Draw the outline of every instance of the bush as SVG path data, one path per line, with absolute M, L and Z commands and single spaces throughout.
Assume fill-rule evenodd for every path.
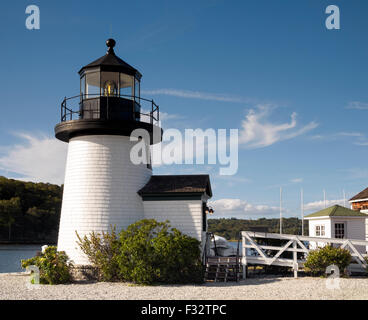
M 101 280 L 113 280 L 130 281 L 139 284 L 168 283 L 199 283 L 203 282 L 203 268 L 200 256 L 200 241 L 183 234 L 178 230 L 170 227 L 169 222 L 158 222 L 154 220 L 145 219 L 137 222 L 129 226 L 126 230 L 122 230 L 117 238 L 115 231 L 111 230 L 111 234 L 105 233 L 98 235 L 92 232 L 89 237 L 79 238 L 79 245 L 90 261 L 98 270 L 101 275 Z
M 176 229 L 170 229 L 168 222 L 158 222 L 154 220 L 145 219 L 137 222 L 131 225 L 124 231 L 120 232 L 120 250 L 119 261 L 121 276 L 125 280 L 143 284 L 151 284 L 156 282 L 165 283 L 199 283 L 203 282 L 203 269 L 200 257 L 200 242 L 193 238 L 185 235 Z
M 68 261 L 69 259 L 63 250 L 58 252 L 56 246 L 50 246 L 45 249 L 45 252 L 27 260 L 21 260 L 21 264 L 22 268 L 26 268 L 28 266 L 34 265 L 38 267 L 40 272 L 40 284 L 60 284 L 67 283 L 71 281 L 71 274 L 70 272 L 73 265 Z
M 81 238 L 76 231 L 76 233 L 79 241 L 77 243 L 81 249 L 87 256 L 92 265 L 97 269 L 98 273 L 98 279 L 102 281 L 115 281 L 119 279 L 119 266 L 117 261 L 117 257 L 119 253 L 119 240 L 117 236 L 115 227 L 111 227 L 111 232 L 102 232 L 102 234 L 94 232 L 90 233 L 89 237 L 85 236 Z
M 339 269 L 341 274 L 343 274 L 348 266 L 351 262 L 351 254 L 348 250 L 334 247 L 328 245 L 324 247 L 313 250 L 308 254 L 306 261 L 304 265 L 306 271 L 314 275 L 325 275 L 326 268 L 331 265 L 336 265 Z

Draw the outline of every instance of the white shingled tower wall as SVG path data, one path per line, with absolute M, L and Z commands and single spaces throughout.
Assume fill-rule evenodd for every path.
M 70 139 L 67 160 L 61 216 L 58 241 L 58 249 L 66 252 L 76 265 L 84 265 L 89 263 L 85 255 L 81 252 L 76 243 L 77 239 L 75 231 L 82 237 L 92 231 L 100 232 L 109 230 L 111 225 L 116 225 L 117 231 L 144 217 L 143 201 L 136 192 L 147 183 L 153 172 L 144 165 L 134 165 L 130 160 L 130 150 L 135 142 L 130 142 L 128 136 L 102 135 L 86 135 Z

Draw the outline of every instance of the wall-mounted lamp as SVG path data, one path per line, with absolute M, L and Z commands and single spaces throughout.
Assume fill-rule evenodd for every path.
M 212 215 L 214 212 L 213 208 L 211 207 L 206 206 L 205 213 L 208 214 Z

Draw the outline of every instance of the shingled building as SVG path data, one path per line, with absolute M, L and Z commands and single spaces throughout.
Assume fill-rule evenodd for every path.
M 169 220 L 172 227 L 175 227 L 188 235 L 196 238 L 201 241 L 205 241 L 205 236 L 207 229 L 207 200 L 212 197 L 212 194 L 209 175 L 157 175 L 151 177 L 147 184 L 137 192 L 143 199 L 144 214 L 145 218 L 152 218 L 161 221 Z
M 356 211 L 360 211 L 360 212 L 368 215 L 368 187 L 351 198 L 349 201 L 351 205 L 351 209 Z M 366 236 L 366 240 L 368 240 L 368 219 L 366 219 L 366 226 L 365 230 Z

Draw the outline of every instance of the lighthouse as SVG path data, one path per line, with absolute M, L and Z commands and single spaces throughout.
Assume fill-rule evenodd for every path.
M 80 78 L 80 95 L 70 98 L 65 98 L 61 106 L 61 122 L 55 126 L 55 134 L 56 138 L 68 143 L 68 148 L 61 215 L 58 240 L 58 250 L 64 250 L 77 265 L 89 264 L 77 246 L 76 230 L 81 237 L 93 231 L 97 232 L 108 231 L 112 225 L 119 230 L 144 217 L 142 199 L 137 193 L 149 180 L 152 174 L 151 166 L 147 164 L 133 164 L 130 159 L 130 151 L 135 142 L 130 140 L 131 132 L 136 129 L 144 129 L 152 135 L 151 143 L 160 141 L 153 141 L 153 130 L 156 129 L 161 132 L 161 128 L 155 128 L 155 123 L 159 118 L 159 111 L 154 102 L 140 97 L 140 89 L 141 73 L 118 57 L 114 51 L 115 41 L 109 38 L 106 42 L 108 49 L 105 55 L 93 62 L 81 68 L 79 72 Z M 151 108 L 148 113 L 144 114 L 146 122 L 141 121 L 142 115 L 142 101 L 146 101 Z
M 57 245 L 59 251 L 65 251 L 76 266 L 91 264 L 78 246 L 76 232 L 81 238 L 93 232 L 108 232 L 114 225 L 117 231 L 127 228 L 131 224 L 143 218 L 154 219 L 161 221 L 169 220 L 171 225 L 188 235 L 197 238 L 203 245 L 206 239 L 208 206 L 207 201 L 212 195 L 209 175 L 171 175 L 153 176 L 150 161 L 138 164 L 131 159 L 131 151 L 138 139 L 131 139 L 133 131 L 139 130 L 145 134 L 140 141 L 144 141 L 148 149 L 149 145 L 160 143 L 162 139 L 162 130 L 159 124 L 159 107 L 151 100 L 140 96 L 141 73 L 117 56 L 114 51 L 116 43 L 112 38 L 105 42 L 108 48 L 105 55 L 80 69 L 80 94 L 63 100 L 61 104 L 61 120 L 55 127 L 56 138 L 69 144 L 67 157 L 61 215 Z

